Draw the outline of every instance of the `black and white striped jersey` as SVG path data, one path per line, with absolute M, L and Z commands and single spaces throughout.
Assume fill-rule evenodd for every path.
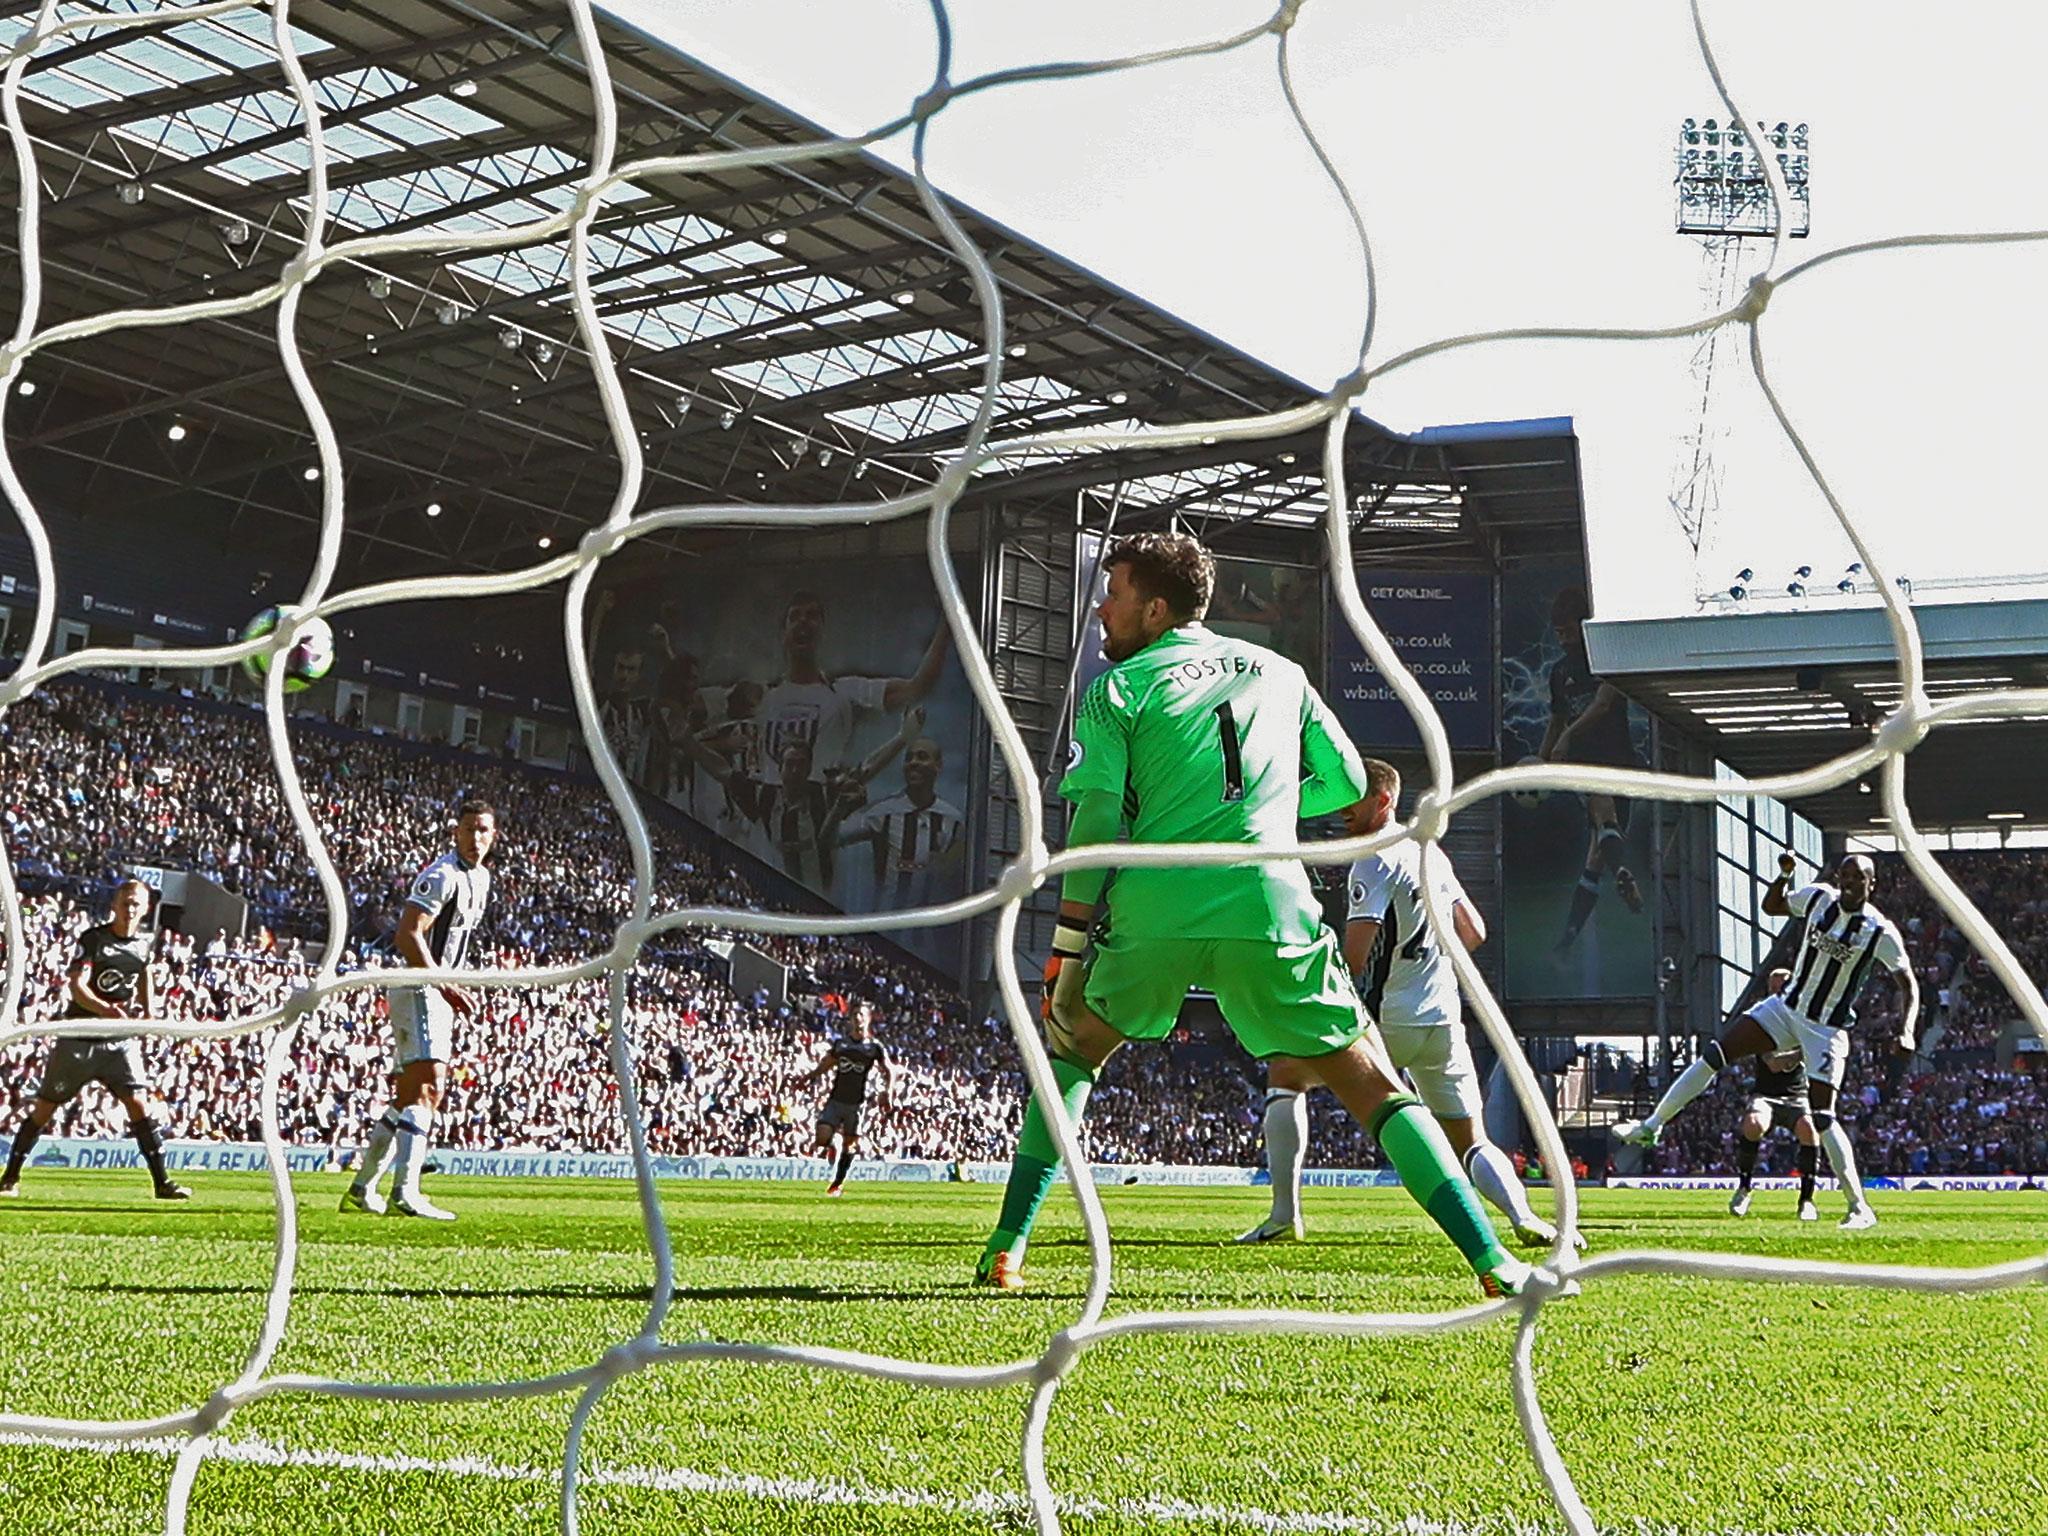
M 453 848 L 435 859 L 420 872 L 407 896 L 407 904 L 421 908 L 433 921 L 425 943 L 429 955 L 438 965 L 460 969 L 469 957 L 469 948 L 480 930 L 488 898 L 491 879 L 489 869 L 465 863 Z
M 1788 893 L 1786 901 L 1793 915 L 1804 918 L 1807 925 L 1791 981 L 1782 996 L 1790 1009 L 1813 1023 L 1832 1028 L 1846 1028 L 1854 1022 L 1856 1000 L 1875 966 L 1891 973 L 1902 970 L 1909 963 L 1899 929 L 1868 900 L 1857 912 L 1847 910 L 1837 889 L 1825 884 L 1812 884 Z
M 937 862 L 957 849 L 964 829 L 964 818 L 959 810 L 939 797 L 921 805 L 900 793 L 858 812 L 841 832 L 841 842 L 869 839 L 873 846 L 873 875 L 878 899 L 901 909 L 929 900 L 929 873 Z

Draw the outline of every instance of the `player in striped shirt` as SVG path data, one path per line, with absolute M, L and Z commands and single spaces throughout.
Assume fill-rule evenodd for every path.
M 1837 868 L 1838 886 L 1817 883 L 1787 892 L 1795 861 L 1781 854 L 1781 873 L 1767 889 L 1760 905 L 1765 915 L 1803 918 L 1807 925 L 1786 991 L 1765 996 L 1680 1074 L 1645 1120 L 1615 1125 L 1617 1139 L 1654 1147 L 1664 1125 L 1698 1095 L 1731 1060 L 1796 1048 L 1802 1053 L 1809 1090 L 1811 1121 L 1851 1203 L 1841 1226 L 1852 1230 L 1875 1226 L 1877 1218 L 1863 1194 L 1848 1136 L 1834 1112 L 1848 1053 L 1848 1030 L 1855 1020 L 1854 1004 L 1873 969 L 1885 970 L 1900 993 L 1900 1024 L 1895 1049 L 1909 1054 L 1915 1046 L 1919 991 L 1899 930 L 1870 900 L 1875 878 L 1874 864 L 1864 855 L 1848 855 Z
M 943 766 L 942 750 L 932 738 L 919 735 L 905 745 L 902 792 L 852 813 L 836 834 L 840 847 L 866 842 L 872 851 L 874 906 L 901 910 L 931 902 L 934 877 L 957 868 L 962 859 L 964 818 L 960 810 L 937 794 L 937 782 Z M 906 730 L 913 715 L 921 722 L 922 710 L 906 714 Z

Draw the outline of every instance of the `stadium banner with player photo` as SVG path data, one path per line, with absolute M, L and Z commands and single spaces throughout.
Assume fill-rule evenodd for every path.
M 596 592 L 589 617 L 593 666 L 605 730 L 632 781 L 847 912 L 894 911 L 956 898 L 964 891 L 970 743 L 979 716 L 922 558 L 903 557 L 691 567 Z M 960 935 L 953 930 L 905 930 L 895 940 L 949 971 L 959 968 Z
M 1654 994 L 1652 921 L 1649 913 L 1652 815 L 1650 805 L 1621 797 L 1554 792 L 1505 797 L 1502 809 L 1503 925 L 1506 993 L 1512 1000 L 1641 999 Z M 1513 565 L 1503 577 L 1500 638 L 1502 763 L 1536 761 L 1646 768 L 1649 761 L 1649 717 L 1590 673 L 1582 631 L 1590 608 L 1582 558 L 1554 557 Z
M 1355 574 L 1369 611 L 1432 700 L 1455 750 L 1489 750 L 1493 745 L 1494 697 L 1492 577 L 1487 572 L 1408 571 L 1361 567 Z M 1372 663 L 1332 595 L 1327 613 L 1330 639 L 1326 697 L 1350 738 L 1364 750 L 1419 749 L 1420 733 L 1393 688 Z

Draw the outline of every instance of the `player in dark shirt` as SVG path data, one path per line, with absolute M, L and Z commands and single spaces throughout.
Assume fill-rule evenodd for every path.
M 153 1181 L 157 1199 L 188 1200 L 191 1192 L 168 1177 L 161 1131 L 149 1112 L 139 1041 L 132 1034 L 114 1033 L 60 1037 L 52 1049 L 33 1102 L 10 1150 L 4 1174 L 0 1174 L 0 1195 L 16 1196 L 21 1170 L 58 1111 L 90 1082 L 98 1082 L 114 1095 L 128 1113 L 130 1129 Z M 157 1007 L 150 963 L 152 937 L 140 927 L 150 908 L 151 891 L 142 881 L 130 879 L 114 889 L 109 922 L 85 929 L 69 971 L 65 1019 L 97 1018 L 119 1020 L 151 1017 Z
M 827 1195 L 839 1196 L 856 1152 L 860 1113 L 866 1098 L 870 1074 L 879 1066 L 883 1075 L 883 1103 L 894 1100 L 895 1067 L 872 1032 L 872 1005 L 864 1000 L 854 1004 L 849 1035 L 833 1043 L 820 1063 L 802 1081 L 807 1085 L 829 1074 L 833 1080 L 816 1128 L 815 1147 L 819 1154 L 836 1163 Z
M 1797 1165 L 1800 1176 L 1799 1220 L 1818 1220 L 1814 1200 L 1820 1139 L 1811 1119 L 1807 1077 L 1802 1053 L 1797 1048 L 1758 1056 L 1753 1100 L 1741 1125 L 1737 1151 L 1738 1186 L 1730 1202 L 1730 1213 L 1739 1217 L 1748 1214 L 1754 1173 L 1762 1141 L 1774 1129 L 1792 1130 L 1797 1140 Z M 1778 968 L 1769 973 L 1769 993 L 1781 995 L 1791 980 L 1790 969 Z
M 1550 719 L 1538 754 L 1543 760 L 1638 768 L 1645 766 L 1636 753 L 1629 723 L 1627 699 L 1611 684 L 1601 681 L 1591 671 L 1582 627 L 1590 612 L 1583 587 L 1561 590 L 1553 604 L 1551 625 L 1564 653 L 1549 671 Z M 1628 799 L 1604 793 L 1587 793 L 1584 800 L 1591 835 L 1585 865 L 1574 892 L 1559 950 L 1572 946 L 1593 911 L 1606 875 L 1613 874 L 1616 891 L 1632 913 L 1642 911 L 1639 883 L 1622 861 L 1631 808 Z

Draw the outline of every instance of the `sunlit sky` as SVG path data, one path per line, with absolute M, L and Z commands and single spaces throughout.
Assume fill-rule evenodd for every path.
M 1291 44 L 1301 102 L 1365 212 L 1376 250 L 1379 310 L 1375 361 L 1434 338 L 1520 325 L 1666 326 L 1707 312 L 1699 245 L 1672 232 L 1672 149 L 1683 117 L 1722 116 L 1684 4 L 1648 0 L 1308 1 Z M 1361 263 L 1341 204 L 1285 111 L 1271 38 L 1231 53 L 1092 80 L 1005 88 L 950 105 L 932 127 L 929 165 L 940 187 L 1055 252 L 1318 388 L 1352 367 L 1366 298 Z M 1868 255 L 1826 267 L 1779 293 L 1762 325 L 1772 376 L 1788 409 L 1887 568 L 1926 594 L 1963 580 L 2048 574 L 2048 535 L 2032 479 L 2002 467 L 2031 448 L 2045 393 L 2034 365 L 2048 341 L 2048 243 Z M 1812 124 L 1813 236 L 1786 244 L 1786 265 L 1841 245 L 1906 233 L 2048 229 L 2048 180 L 2033 167 L 2032 147 L 2048 140 L 2048 97 L 2037 80 L 2048 23 L 2038 8 L 1975 2 L 1937 8 L 1895 0 L 1709 0 L 1705 23 L 1745 116 Z M 1391 427 L 1571 415 L 1583 445 L 1595 605 L 1602 618 L 1687 612 L 1743 565 L 1768 590 L 1806 562 L 1830 585 L 1854 554 L 1766 409 L 1733 331 L 1717 386 L 1721 503 L 1697 561 L 1669 506 L 1683 435 L 1701 408 L 1691 342 L 1494 343 L 1426 361 L 1374 383 L 1365 410 Z M 902 111 L 929 82 L 937 34 L 921 0 L 601 0 L 603 8 L 834 131 L 858 131 Z M 1050 59 L 1112 56 L 1227 34 L 1269 14 L 1257 0 L 955 0 L 955 78 Z

